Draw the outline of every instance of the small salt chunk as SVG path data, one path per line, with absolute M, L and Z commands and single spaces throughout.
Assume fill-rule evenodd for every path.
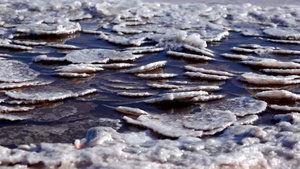
M 241 80 L 245 81 L 252 84 L 263 85 L 283 85 L 298 84 L 300 83 L 299 76 L 295 75 L 285 76 L 277 76 L 258 74 L 254 73 L 250 72 L 251 73 L 246 73 L 242 74 L 242 78 Z
M 147 79 L 163 79 L 170 78 L 178 76 L 178 74 L 171 73 L 167 73 L 151 74 L 143 74 L 139 73 L 141 74 L 136 74 L 134 75 L 140 78 Z
M 157 69 L 162 67 L 166 65 L 165 64 L 168 62 L 166 61 L 156 61 L 158 62 L 149 63 L 149 64 L 134 68 L 128 70 L 127 72 L 130 73 L 140 73 L 149 71 Z
M 118 106 L 116 110 L 122 113 L 133 115 L 138 115 L 136 116 L 143 115 L 147 115 L 150 114 L 145 111 L 137 108 L 126 107 L 124 106 Z
M 0 120 L 16 121 L 18 121 L 26 120 L 27 118 L 26 117 L 22 117 L 13 115 L 5 114 L 0 114 Z
M 222 56 L 229 59 L 242 60 L 247 60 L 253 58 L 253 57 L 248 55 L 244 55 L 232 54 L 225 53 L 220 56 Z
M 300 95 L 296 94 L 286 90 L 269 90 L 271 91 L 266 91 L 260 92 L 254 95 L 255 98 L 264 100 L 277 101 L 296 101 L 300 99 Z
M 183 47 L 188 50 L 194 52 L 205 55 L 206 56 L 213 57 L 214 55 L 212 52 L 207 50 L 194 47 L 190 45 L 184 45 Z
M 218 86 L 195 86 L 189 87 L 191 86 L 184 86 L 177 89 L 173 89 L 169 91 L 173 92 L 177 92 L 192 91 L 217 91 L 222 89 Z
M 92 73 L 104 70 L 104 69 L 95 65 L 91 64 L 69 64 L 71 65 L 64 66 L 60 66 L 55 69 L 56 72 L 69 73 Z
M 118 93 L 118 95 L 132 97 L 145 97 L 155 95 L 155 93 L 143 92 L 120 92 L 122 93 Z
M 35 57 L 33 61 L 36 62 L 62 62 L 67 60 L 64 58 L 53 57 L 49 57 L 46 55 L 40 55 L 36 57 Z
M 274 105 L 270 105 L 269 108 L 276 111 L 287 112 L 300 112 L 300 107 L 292 107 L 288 106 Z
M 188 72 L 184 73 L 184 75 L 189 76 L 191 78 L 196 78 L 210 80 L 227 80 L 231 78 L 232 77 L 225 76 L 215 75 L 207 74 L 199 72 Z
M 210 57 L 199 55 L 184 53 L 180 52 L 168 51 L 167 54 L 173 56 L 182 58 L 186 59 L 197 60 L 209 61 L 214 60 L 216 60 Z
M 218 75 L 223 76 L 233 77 L 234 75 L 230 73 L 224 71 L 210 70 L 202 68 L 198 68 L 193 66 L 186 65 L 188 66 L 183 67 L 187 70 L 193 72 L 200 72 L 206 74 Z
M 145 101 L 147 103 L 156 103 L 173 102 L 189 102 L 189 99 L 202 95 L 208 95 L 208 93 L 204 91 L 195 91 L 193 92 L 184 92 L 172 93 L 168 93 L 164 94 L 157 98 L 153 98 Z

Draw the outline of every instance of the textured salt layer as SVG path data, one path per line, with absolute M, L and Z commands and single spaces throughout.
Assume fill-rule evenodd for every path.
M 16 168 L 261 168 L 297 168 L 299 164 L 299 87 L 300 79 L 299 75 L 300 11 L 298 6 L 280 6 L 273 1 L 268 2 L 279 7 L 264 7 L 233 1 L 234 5 L 226 5 L 226 1 L 219 1 L 222 5 L 189 4 L 145 3 L 140 1 L 110 0 L 80 0 L 76 1 L 64 0 L 43 1 L 39 0 L 0 0 L 0 90 L 0 144 L 7 147 L 0 146 L 0 166 Z

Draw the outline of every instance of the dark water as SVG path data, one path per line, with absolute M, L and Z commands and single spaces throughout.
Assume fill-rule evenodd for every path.
M 107 122 L 99 120 L 100 118 L 117 119 L 122 119 L 122 115 L 113 109 L 119 105 L 139 108 L 152 113 L 166 113 L 170 114 L 179 113 L 193 113 L 197 111 L 201 111 L 201 103 L 197 104 L 171 105 L 150 105 L 143 102 L 144 98 L 131 98 L 118 95 L 118 93 L 128 91 L 121 87 L 128 86 L 134 87 L 131 91 L 146 91 L 156 93 L 164 93 L 168 91 L 167 89 L 151 89 L 146 84 L 158 81 L 140 79 L 133 75 L 125 73 L 121 70 L 106 70 L 95 74 L 90 78 L 60 78 L 51 75 L 56 67 L 66 63 L 36 63 L 32 62 L 33 58 L 40 54 L 29 54 L 25 52 L 1 49 L 1 53 L 8 53 L 13 55 L 13 60 L 19 60 L 29 64 L 32 69 L 41 72 L 41 77 L 56 80 L 52 85 L 63 88 L 71 89 L 75 90 L 80 88 L 84 89 L 90 87 L 98 88 L 100 92 L 83 97 L 67 99 L 62 101 L 47 103 L 36 105 L 37 108 L 31 111 L 11 114 L 17 114 L 28 115 L 29 119 L 24 121 L 15 122 L 3 121 L 0 122 L 0 145 L 10 147 L 15 147 L 21 144 L 38 144 L 42 142 L 52 142 L 73 143 L 74 139 L 79 139 L 85 137 L 86 131 L 91 127 L 107 125 L 107 126 L 114 125 Z M 234 46 L 241 44 L 256 44 L 279 47 L 287 49 L 298 49 L 298 45 L 285 45 L 273 43 L 251 37 L 244 37 L 237 33 L 231 32 L 230 36 L 218 43 L 209 44 L 208 48 L 214 51 L 216 55 L 216 61 L 206 62 L 196 62 L 167 56 L 166 52 L 150 53 L 141 58 L 136 61 L 137 65 L 142 65 L 156 61 L 167 60 L 168 62 L 164 68 L 152 71 L 156 73 L 162 72 L 167 73 L 179 73 L 178 77 L 169 79 L 169 84 L 173 81 L 187 81 L 192 84 L 219 85 L 223 90 L 213 93 L 218 94 L 226 94 L 227 98 L 239 96 L 251 96 L 251 92 L 247 90 L 242 82 L 238 80 L 237 76 L 225 82 L 196 80 L 187 77 L 183 75 L 185 65 L 192 65 L 211 69 L 227 71 L 239 75 L 244 72 L 258 71 L 234 61 L 228 60 L 219 55 L 223 53 L 233 53 L 229 50 Z M 98 40 L 98 36 L 80 33 L 72 36 L 48 38 L 30 37 L 30 40 L 37 41 L 60 42 L 65 42 L 65 44 L 75 45 L 83 49 L 94 48 L 99 48 L 121 50 L 125 49 L 125 46 L 117 46 L 104 41 Z M 46 50 L 51 52 L 47 56 L 63 57 L 68 50 L 55 49 L 50 47 L 36 47 L 41 51 Z M 273 114 L 268 110 L 260 115 L 261 117 L 257 124 L 269 123 Z M 279 60 L 286 61 L 297 58 L 299 56 L 289 56 L 267 55 L 266 57 L 275 58 Z M 127 131 L 129 127 L 125 125 L 121 130 Z M 213 100 L 207 104 L 214 104 Z M 166 80 L 161 80 L 161 82 L 166 82 Z

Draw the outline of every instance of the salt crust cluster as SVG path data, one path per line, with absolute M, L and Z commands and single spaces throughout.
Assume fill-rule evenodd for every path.
M 61 58 L 52 57 L 41 55 L 35 58 L 35 62 L 70 62 L 69 65 L 57 67 L 54 75 L 66 77 L 90 77 L 93 73 L 107 69 L 119 69 L 135 67 L 124 71 L 146 79 L 164 79 L 178 76 L 171 73 L 150 73 L 148 72 L 165 66 L 168 61 L 159 61 L 142 65 L 126 62 L 134 62 L 146 53 L 159 52 L 166 50 L 168 55 L 194 61 L 214 61 L 216 56 L 214 52 L 206 48 L 208 42 L 219 41 L 228 36 L 230 31 L 236 31 L 248 36 L 257 36 L 275 43 L 287 43 L 298 44 L 300 39 L 299 8 L 295 6 L 272 8 L 263 8 L 246 4 L 240 6 L 232 5 L 223 6 L 217 5 L 209 7 L 203 4 L 188 4 L 178 5 L 154 3 L 143 3 L 139 1 L 95 0 L 83 0 L 72 2 L 68 0 L 46 2 L 39 0 L 13 1 L 1 0 L 0 9 L 0 47 L 21 50 L 34 53 L 37 46 L 45 46 L 55 48 L 73 50 Z M 98 127 L 90 129 L 85 139 L 76 140 L 74 144 L 42 143 L 38 146 L 32 145 L 22 145 L 14 149 L 0 147 L 0 166 L 30 167 L 95 168 L 139 168 L 143 167 L 154 168 L 277 168 L 294 168 L 299 165 L 299 134 L 299 119 L 298 108 L 275 105 L 270 105 L 271 109 L 282 111 L 295 112 L 284 115 L 275 115 L 274 120 L 278 122 L 273 126 L 250 124 L 259 119 L 257 115 L 268 107 L 266 102 L 246 97 L 238 97 L 222 100 L 215 104 L 206 104 L 201 108 L 201 112 L 185 115 L 162 115 L 154 114 L 135 108 L 121 106 L 116 109 L 125 114 L 124 119 L 129 123 L 151 129 L 141 132 L 121 133 L 112 128 Z M 21 111 L 28 111 L 35 108 L 32 104 L 80 96 L 97 92 L 94 88 L 74 91 L 49 85 L 52 81 L 46 81 L 38 78 L 39 74 L 22 62 L 4 60 L 11 55 L 1 54 L 0 89 L 13 89 L 5 92 L 1 103 L 0 112 Z M 240 60 L 243 65 L 264 69 L 260 71 L 269 74 L 245 73 L 240 76 L 241 81 L 253 85 L 285 85 L 298 84 L 300 79 L 297 74 L 299 66 L 298 62 L 285 62 L 274 59 L 249 56 L 253 54 L 262 56 L 275 55 L 299 55 L 300 51 L 283 49 L 255 44 L 243 44 L 232 49 L 236 54 L 222 54 L 226 58 Z M 219 85 L 205 86 L 195 86 L 172 83 L 147 83 L 148 87 L 162 89 L 170 89 L 167 93 L 159 94 L 144 92 L 135 93 L 128 90 L 145 88 L 143 87 L 116 85 L 112 88 L 127 90 L 119 95 L 134 97 L 155 96 L 144 101 L 148 103 L 195 103 L 224 98 L 224 95 L 212 95 L 212 91 L 220 90 Z M 137 47 L 129 47 L 121 51 L 106 49 L 80 49 L 74 45 L 12 40 L 18 36 L 37 35 L 67 35 L 81 32 L 98 35 L 99 39 L 121 45 L 133 45 Z M 224 81 L 236 76 L 229 72 L 217 70 L 209 70 L 194 66 L 185 66 L 187 76 L 204 80 Z M 252 95 L 259 100 L 294 101 L 299 100 L 298 94 L 283 90 L 277 90 L 270 88 Z M 79 21 L 90 18 L 102 23 L 94 27 L 87 27 Z M 26 117 L 0 114 L 0 118 L 13 121 L 26 119 Z M 176 139 L 159 139 L 151 133 L 153 132 Z M 27 86 L 37 86 L 47 85 L 43 87 L 33 87 L 22 89 L 14 89 Z M 148 47 L 138 47 L 148 43 L 156 45 Z M 212 136 L 220 132 L 220 136 L 206 138 L 203 136 Z M 101 31 L 104 29 L 112 31 Z

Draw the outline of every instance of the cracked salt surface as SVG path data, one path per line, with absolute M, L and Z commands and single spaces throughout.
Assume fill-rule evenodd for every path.
M 100 0 L 80 0 L 75 2 L 68 0 L 47 2 L 38 0 L 0 0 L 0 90 L 0 167 L 47 168 L 233 168 L 297 168 L 299 164 L 299 98 L 299 29 L 299 6 L 269 7 L 262 7 L 249 4 L 237 5 L 175 4 L 134 1 Z

